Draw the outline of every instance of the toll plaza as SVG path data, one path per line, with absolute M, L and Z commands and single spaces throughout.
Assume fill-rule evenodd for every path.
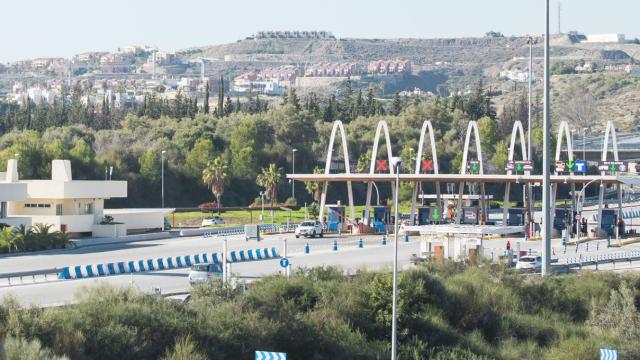
M 421 204 L 417 209 L 417 218 L 414 224 L 423 225 L 455 222 L 456 218 L 457 204 L 460 198 L 462 201 L 462 214 L 461 218 L 464 223 L 471 224 L 478 224 L 482 215 L 481 210 L 482 199 L 486 202 L 493 200 L 494 196 L 489 194 L 484 196 L 475 194 L 463 194 L 461 199 L 458 194 L 442 194 L 439 196 L 435 194 L 419 194 L 418 198 Z M 438 207 L 438 202 L 442 203 L 443 208 Z M 468 215 L 466 218 L 464 214 Z

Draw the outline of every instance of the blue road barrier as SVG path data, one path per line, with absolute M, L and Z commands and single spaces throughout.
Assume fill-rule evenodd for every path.
M 305 254 L 309 254 L 310 252 L 309 242 L 308 244 L 307 242 L 304 248 L 304 252 Z
M 76 279 L 107 276 L 122 274 L 133 273 L 156 271 L 161 270 L 186 268 L 199 263 L 222 263 L 222 254 L 214 253 L 204 253 L 200 254 L 142 260 L 135 260 L 124 262 L 115 262 L 92 265 L 78 265 L 63 268 L 58 275 L 58 279 Z M 279 258 L 280 257 L 275 247 L 232 251 L 229 253 L 230 257 L 226 262 L 237 262 L 263 260 Z
M 337 241 L 338 240 L 334 240 L 333 242 L 332 249 L 333 251 L 337 251 L 338 250 Z
M 359 248 L 363 248 L 363 240 L 361 237 L 358 242 L 358 246 Z

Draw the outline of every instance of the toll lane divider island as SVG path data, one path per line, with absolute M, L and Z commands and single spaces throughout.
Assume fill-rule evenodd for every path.
M 64 267 L 57 277 L 60 279 L 75 279 L 117 275 L 121 274 L 146 272 L 175 269 L 187 268 L 195 264 L 206 263 L 222 263 L 223 259 L 222 253 L 204 253 L 200 254 L 141 260 L 114 262 L 100 264 L 76 265 L 77 266 Z M 275 259 L 280 257 L 275 247 L 265 248 L 231 251 L 230 250 L 227 262 L 235 263 L 239 262 Z

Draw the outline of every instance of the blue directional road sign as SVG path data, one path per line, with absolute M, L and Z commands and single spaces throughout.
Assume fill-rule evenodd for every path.
M 278 352 L 256 351 L 255 354 L 255 360 L 285 360 L 287 359 L 287 355 L 286 353 Z
M 587 169 L 587 165 L 586 161 L 582 160 L 576 160 L 574 164 L 574 172 L 577 173 L 586 173 Z
M 600 359 L 603 360 L 617 360 L 618 358 L 618 352 L 617 350 L 609 349 L 600 349 Z
M 286 258 L 281 258 L 280 261 L 280 265 L 283 269 L 284 268 L 288 267 L 289 264 L 289 260 Z

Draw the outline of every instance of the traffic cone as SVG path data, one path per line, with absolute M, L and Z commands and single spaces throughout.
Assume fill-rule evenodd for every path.
M 304 248 L 304 252 L 305 254 L 309 254 L 310 252 L 310 248 L 309 243 L 306 243 L 305 247 Z
M 358 242 L 358 246 L 359 248 L 363 248 L 363 241 L 361 237 Z
M 337 251 L 338 250 L 337 241 L 338 240 L 334 240 L 332 248 L 333 251 Z

